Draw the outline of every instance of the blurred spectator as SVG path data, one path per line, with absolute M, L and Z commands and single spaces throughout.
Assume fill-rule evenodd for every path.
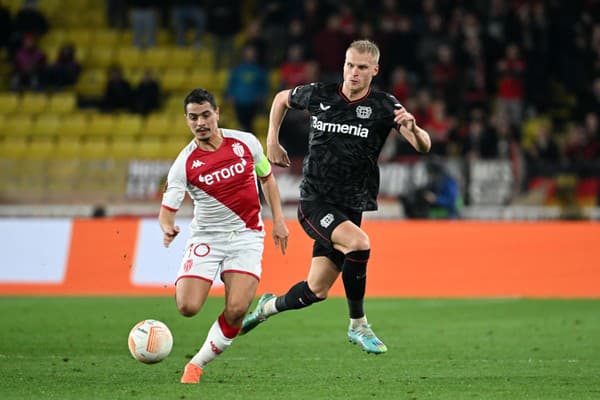
M 108 23 L 111 28 L 119 29 L 123 29 L 127 27 L 127 0 L 106 0 L 106 19 Z
M 203 7 L 202 0 L 174 0 L 172 3 L 172 28 L 175 33 L 176 44 L 180 46 L 187 46 L 188 42 L 187 38 L 187 34 L 190 28 L 194 28 L 194 38 L 193 45 L 197 48 L 201 48 L 203 44 L 203 35 L 206 29 L 206 13 Z
M 408 97 L 412 95 L 413 89 L 413 85 L 410 81 L 407 72 L 405 68 L 401 66 L 396 66 L 393 71 L 391 78 L 391 87 L 390 91 L 398 100 L 402 104 L 406 103 Z
M 345 52 L 347 47 L 350 42 L 350 38 L 342 31 L 341 20 L 339 14 L 334 14 L 328 17 L 326 27 L 314 36 L 313 41 L 313 47 L 315 59 L 318 63 L 320 68 L 321 78 L 324 82 L 335 82 L 340 81 L 342 72 L 343 65 L 340 65 L 340 59 L 345 59 Z
M 10 11 L 5 5 L 0 2 L 0 55 L 2 55 L 2 50 L 5 49 L 8 53 L 9 49 L 9 46 L 12 33 L 12 20 Z
M 498 62 L 498 87 L 496 108 L 499 112 L 507 116 L 511 124 L 516 125 L 520 124 L 523 116 L 524 86 L 523 80 L 526 66 L 520 55 L 519 47 L 515 43 L 511 43 L 506 48 L 505 57 Z
M 133 94 L 134 100 L 134 111 L 142 115 L 146 115 L 159 108 L 160 102 L 160 85 L 150 69 L 146 69 L 140 81 L 134 90 Z
M 307 71 L 308 63 L 304 58 L 302 52 L 302 47 L 295 45 L 288 48 L 288 57 L 282 64 L 280 69 L 281 81 L 283 88 L 291 88 L 308 82 L 307 77 Z
M 63 44 L 60 49 L 56 59 L 52 64 L 47 67 L 46 74 L 45 85 L 50 88 L 63 89 L 76 83 L 81 71 L 81 65 L 77 60 L 75 56 L 75 49 L 72 43 Z
M 240 32 L 242 25 L 240 10 L 241 6 L 241 0 L 206 0 L 206 4 L 208 27 L 208 31 L 212 34 L 215 66 L 216 71 L 222 68 L 229 68 L 232 64 L 235 52 L 234 43 L 235 36 Z
M 268 75 L 267 70 L 260 66 L 256 60 L 256 50 L 251 46 L 247 46 L 242 49 L 242 60 L 239 65 L 232 69 L 226 91 L 226 96 L 233 102 L 237 118 L 241 129 L 248 132 L 252 132 L 253 121 L 258 112 L 262 112 L 269 89 Z
M 304 24 L 302 20 L 295 18 L 290 21 L 287 32 L 286 37 L 285 43 L 285 47 L 289 49 L 290 47 L 295 46 L 300 47 L 305 58 L 310 59 L 312 56 L 312 48 L 310 45 L 310 41 L 306 32 Z
M 269 68 L 269 64 L 267 54 L 269 51 L 269 46 L 268 42 L 263 34 L 261 24 L 259 20 L 253 20 L 248 23 L 246 27 L 245 33 L 245 37 L 244 46 L 251 46 L 255 48 L 257 61 L 261 66 L 265 68 Z
M 525 148 L 525 156 L 527 163 L 527 170 L 530 177 L 543 175 L 544 176 L 550 175 L 556 173 L 560 167 L 560 158 L 561 158 L 559 146 L 552 136 L 552 122 L 542 121 L 534 125 L 534 133 L 533 142 Z
M 455 124 L 452 118 L 446 113 L 446 104 L 441 100 L 434 100 L 431 105 L 428 111 L 428 115 L 422 126 L 430 135 L 432 144 L 431 151 L 432 154 L 443 155 L 448 155 L 448 147 L 451 131 L 455 128 Z
M 429 74 L 430 78 L 430 83 L 432 91 L 434 97 L 441 99 L 444 101 L 449 112 L 456 112 L 456 96 L 459 92 L 458 87 L 458 73 L 454 58 L 453 51 L 449 45 L 443 44 L 438 47 L 436 61 L 432 63 Z
M 486 159 L 493 158 L 496 154 L 497 151 L 496 146 L 496 138 L 493 132 L 488 129 L 483 119 L 478 119 L 476 118 L 471 120 L 468 126 L 466 136 L 463 142 L 462 155 L 468 160 Z
M 124 77 L 121 67 L 117 65 L 114 65 L 109 68 L 107 81 L 102 102 L 102 109 L 107 112 L 122 111 L 128 111 L 132 109 L 133 99 L 133 94 L 130 82 Z
M 465 40 L 463 44 L 461 62 L 463 73 L 461 88 L 463 103 L 457 108 L 461 116 L 467 115 L 473 108 L 480 108 L 488 111 L 487 80 L 487 70 L 485 56 L 483 53 L 482 44 L 478 38 L 470 37 Z
M 578 104 L 578 108 L 581 112 L 581 115 L 585 115 L 588 111 L 594 113 L 600 118 L 600 76 L 599 76 L 593 80 L 587 89 L 579 98 Z
M 431 158 L 426 163 L 426 167 L 428 180 L 426 185 L 417 189 L 413 192 L 407 195 L 400 196 L 399 200 L 404 209 L 405 216 L 410 219 L 456 219 L 460 217 L 460 210 L 462 206 L 462 198 L 458 182 L 448 171 L 441 160 L 436 158 Z
M 285 41 L 287 29 L 287 18 L 284 0 L 259 0 L 256 5 L 260 11 L 262 28 L 268 48 L 266 53 L 267 57 L 267 67 L 276 67 L 282 62 L 285 56 Z
M 426 30 L 421 35 L 418 41 L 416 52 L 416 58 L 420 61 L 422 71 L 427 71 L 429 67 L 434 64 L 438 55 L 438 50 L 440 46 L 445 45 L 449 43 L 449 38 L 444 30 L 443 20 L 441 15 L 437 13 L 432 13 L 426 17 L 427 25 Z
M 26 35 L 27 36 L 32 36 L 38 41 L 49 29 L 49 24 L 46 17 L 38 8 L 38 0 L 24 0 L 22 6 L 13 17 L 12 22 L 12 34 L 9 46 L 9 57 L 12 59 L 18 50 L 22 47 Z
M 130 10 L 131 26 L 133 37 L 133 45 L 139 49 L 143 49 L 155 46 L 159 21 L 158 17 L 158 13 L 156 9 L 158 4 L 157 0 L 129 0 Z
M 38 47 L 36 37 L 31 34 L 26 34 L 23 39 L 22 47 L 16 53 L 13 65 L 13 74 L 10 85 L 11 90 L 18 91 L 30 89 L 35 90 L 41 89 L 42 83 L 42 77 L 46 64 L 46 54 Z

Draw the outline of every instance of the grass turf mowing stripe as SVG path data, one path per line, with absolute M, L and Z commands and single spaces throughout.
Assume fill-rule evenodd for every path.
M 247 335 L 236 339 L 231 347 L 207 367 L 199 385 L 186 386 L 178 383 L 184 366 L 201 344 L 209 328 L 223 308 L 223 298 L 210 298 L 198 316 L 189 319 L 179 316 L 172 298 L 106 297 L 1 297 L 0 313 L 4 318 L 0 338 L 0 398 L 5 399 L 241 399 L 447 399 L 599 399 L 600 393 L 600 300 L 452 299 L 367 299 L 366 306 L 369 319 L 378 335 L 388 345 L 389 353 L 380 356 L 368 355 L 346 342 L 347 314 L 345 299 L 333 298 L 304 310 L 288 312 L 274 317 Z M 144 365 L 134 360 L 127 349 L 127 334 L 135 322 L 148 318 L 162 320 L 174 334 L 174 348 L 170 356 L 158 365 Z

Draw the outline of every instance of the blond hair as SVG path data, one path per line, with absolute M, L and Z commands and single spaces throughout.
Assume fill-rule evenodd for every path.
M 362 54 L 366 53 L 372 56 L 376 64 L 378 64 L 380 55 L 380 51 L 377 45 L 373 42 L 369 40 L 355 40 L 349 45 L 348 49 L 355 49 L 358 53 Z

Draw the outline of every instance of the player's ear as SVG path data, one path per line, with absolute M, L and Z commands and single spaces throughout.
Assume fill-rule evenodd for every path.
M 379 64 L 375 65 L 373 72 L 373 77 L 377 75 L 379 71 L 379 65 L 377 65 Z
M 219 121 L 220 117 L 220 110 L 218 106 L 215 110 L 216 118 L 217 122 Z

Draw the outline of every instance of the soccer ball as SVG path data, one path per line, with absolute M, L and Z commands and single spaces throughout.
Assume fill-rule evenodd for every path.
M 150 364 L 159 362 L 166 358 L 171 353 L 173 342 L 173 338 L 169 329 L 163 322 L 156 320 L 148 319 L 137 323 L 132 329 L 129 334 L 128 342 L 130 352 L 135 359 L 143 363 Z

